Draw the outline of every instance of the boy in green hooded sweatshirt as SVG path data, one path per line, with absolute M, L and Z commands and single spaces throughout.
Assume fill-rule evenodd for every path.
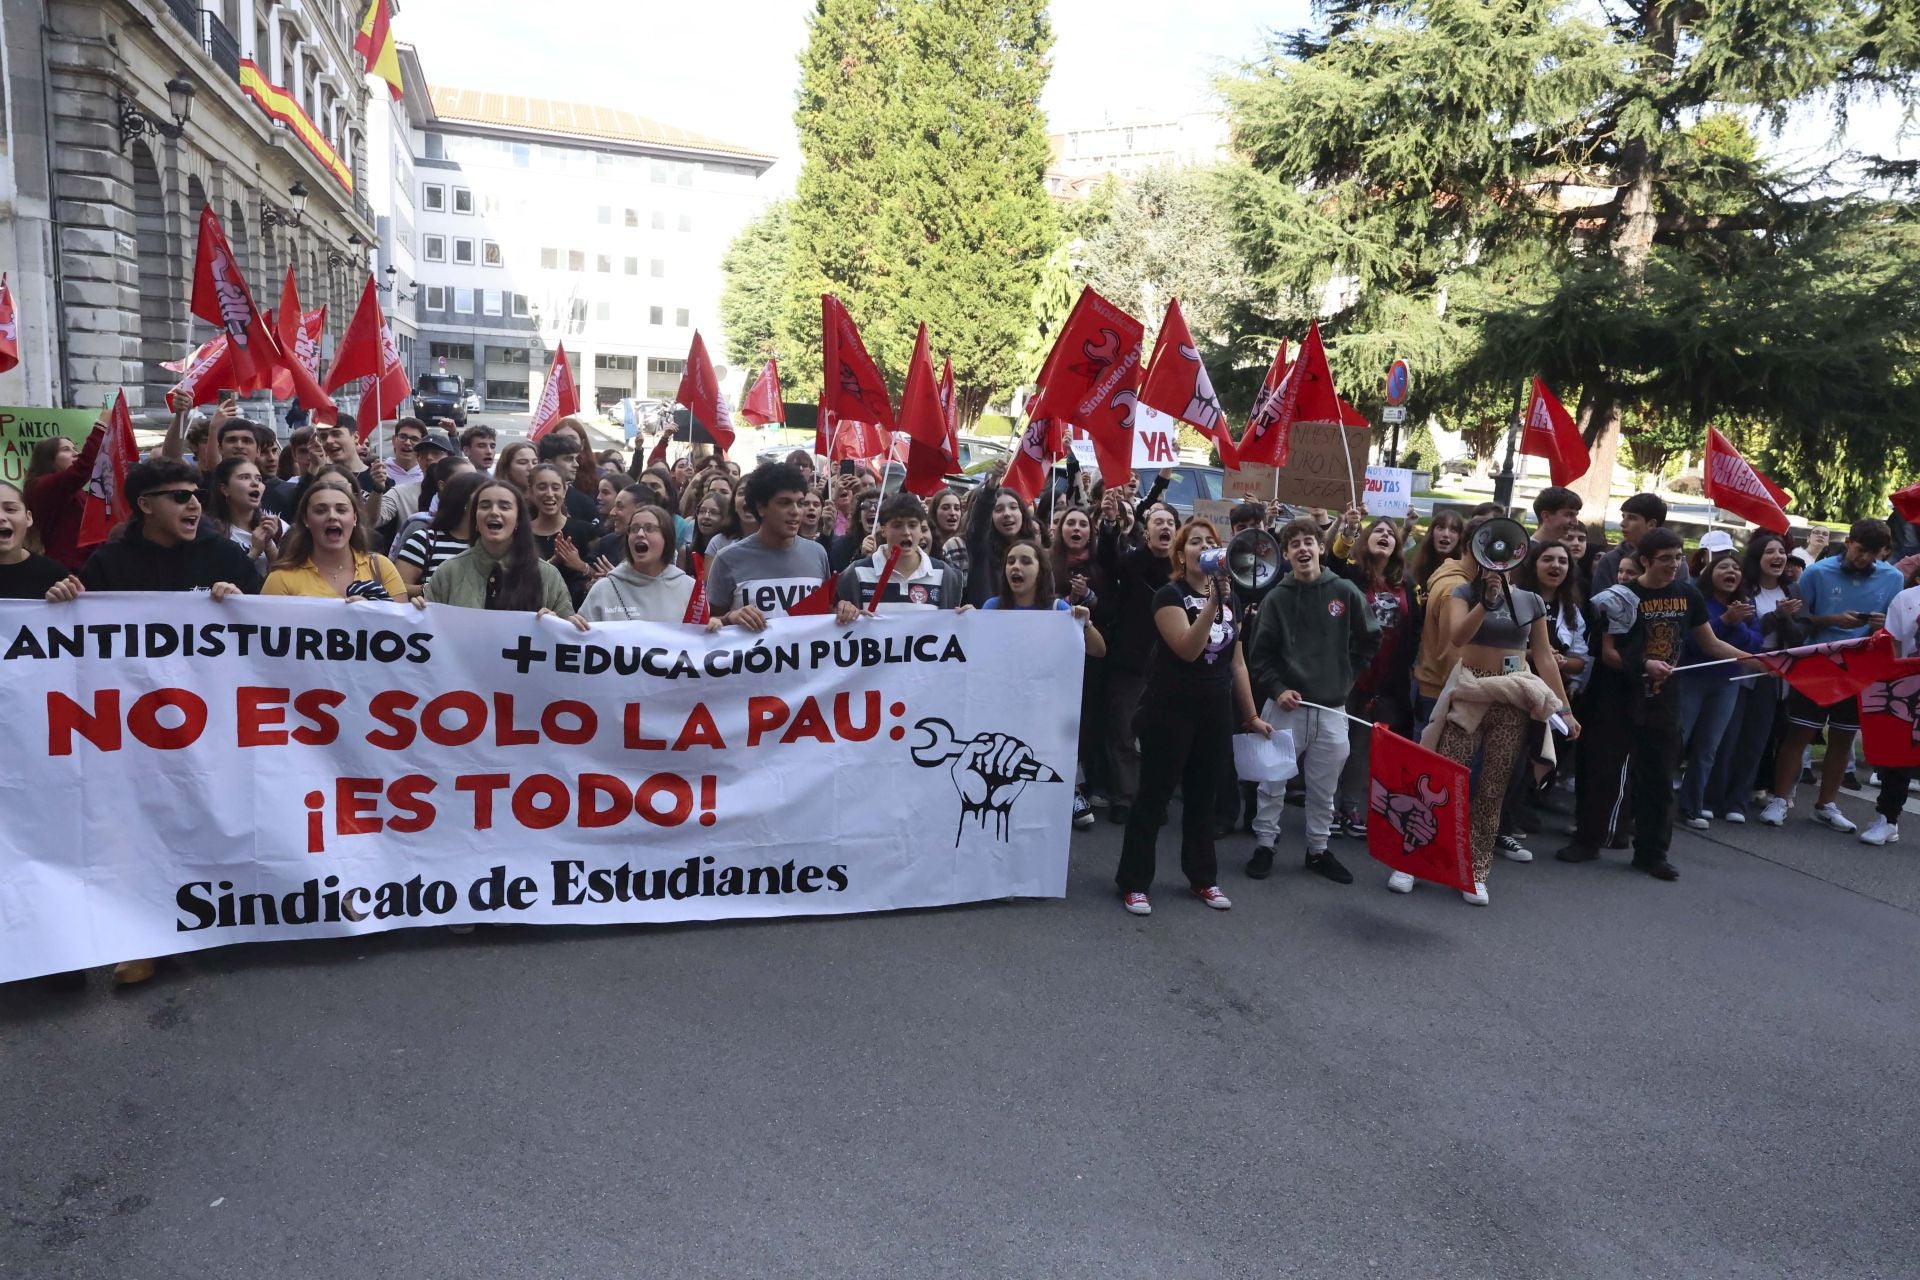
M 1352 883 L 1353 876 L 1328 849 L 1336 786 L 1349 751 L 1346 719 L 1342 710 L 1359 672 L 1366 670 L 1380 642 L 1379 628 L 1359 588 L 1323 567 L 1320 528 L 1312 520 L 1296 519 L 1280 530 L 1279 543 L 1290 569 L 1264 600 L 1248 659 L 1255 700 L 1267 709 L 1263 718 L 1276 729 L 1289 729 L 1296 749 L 1306 798 L 1305 868 L 1340 884 Z M 1250 878 L 1263 879 L 1270 875 L 1286 796 L 1284 784 L 1262 784 L 1253 825 L 1257 847 L 1246 869 Z

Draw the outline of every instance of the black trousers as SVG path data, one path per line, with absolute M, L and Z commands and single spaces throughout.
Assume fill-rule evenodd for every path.
M 1139 785 L 1125 829 L 1116 881 L 1121 892 L 1147 892 L 1154 880 L 1157 836 L 1176 786 L 1183 792 L 1181 868 L 1189 884 L 1201 889 L 1217 883 L 1217 863 L 1213 836 L 1218 778 L 1231 761 L 1231 689 L 1216 696 L 1170 705 L 1152 689 L 1142 701 L 1135 723 L 1140 746 Z
M 1666 860 L 1670 846 L 1675 798 L 1672 781 L 1678 775 L 1682 753 L 1677 687 L 1670 681 L 1664 695 L 1658 698 L 1638 697 L 1632 717 L 1635 738 L 1627 777 L 1634 823 L 1633 861 L 1638 866 Z
M 1606 696 L 1588 698 L 1579 713 L 1582 731 L 1575 760 L 1576 799 L 1574 844 L 1596 851 L 1610 843 L 1617 829 L 1625 824 L 1628 792 L 1632 791 L 1627 761 L 1634 754 L 1636 731 L 1623 690 L 1612 689 Z
M 1909 792 L 1910 784 L 1916 773 L 1920 771 L 1913 768 L 1896 768 L 1878 767 L 1880 786 L 1875 811 L 1897 827 Z

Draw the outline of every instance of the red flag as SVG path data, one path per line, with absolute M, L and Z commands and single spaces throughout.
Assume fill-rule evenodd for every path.
M 1545 383 L 1537 376 L 1532 379 L 1532 393 L 1526 410 L 1518 451 L 1522 454 L 1547 458 L 1551 481 L 1556 486 L 1568 485 L 1585 474 L 1591 466 L 1590 453 L 1575 422 Z
M 210 205 L 201 212 L 190 313 L 221 329 L 227 335 L 234 374 L 234 388 L 245 393 L 271 388 L 273 370 L 281 361 L 271 332 L 257 309 L 219 221 Z
M 846 420 L 878 425 L 890 434 L 897 426 L 883 377 L 868 354 L 856 326 L 837 296 L 823 293 L 824 398 L 831 429 Z
M 1139 391 L 1139 402 L 1197 428 L 1215 442 L 1224 467 L 1232 468 L 1238 464 L 1234 443 L 1209 376 L 1182 314 L 1176 297 L 1170 301 Z
M 776 359 L 768 359 L 744 398 L 739 409 L 740 416 L 761 427 L 773 423 L 785 424 L 783 405 Z
M 215 401 L 220 390 L 233 386 L 232 364 L 228 354 L 228 337 L 223 332 L 195 350 L 181 369 L 182 380 L 166 393 L 167 406 L 175 412 Z
M 958 470 L 960 458 L 958 435 L 958 413 L 954 374 L 951 359 L 946 358 L 940 386 L 940 399 L 946 418 L 948 442 L 946 451 L 953 467 Z
M 786 616 L 828 615 L 835 612 L 838 572 L 828 577 L 825 582 L 786 610 Z
M 1139 380 L 1144 328 L 1138 320 L 1110 304 L 1090 287 L 1084 289 L 1049 355 L 1035 400 L 1028 408 L 1029 416 L 1073 422 L 1091 434 L 1103 479 L 1112 488 L 1132 478 L 1133 422 Z
M 1868 763 L 1881 768 L 1920 768 L 1920 661 L 1906 659 L 1901 661 L 1916 669 L 1916 673 L 1868 686 L 1860 692 L 1861 740 Z
M 1827 706 L 1858 695 L 1870 685 L 1894 679 L 1920 667 L 1920 661 L 1894 658 L 1892 637 L 1882 630 L 1870 636 L 1753 655 L 1753 659 L 1786 678 L 1788 683 L 1819 705 Z
M 1338 424 L 1347 427 L 1367 427 L 1366 418 L 1336 394 L 1316 321 L 1312 324 L 1295 360 L 1282 370 L 1283 347 L 1276 357 L 1239 444 L 1239 460 L 1278 467 L 1286 466 L 1290 459 L 1292 427 L 1302 422 Z
M 127 520 L 130 508 L 123 493 L 127 472 L 140 461 L 123 389 L 118 394 L 107 424 L 105 438 L 96 456 L 92 472 L 87 484 L 77 545 L 85 547 L 105 542 L 115 527 Z
M 1755 525 L 1785 535 L 1791 524 L 1784 510 L 1792 498 L 1749 464 L 1744 458 L 1716 429 L 1709 427 L 1704 472 L 1704 493 L 1709 502 L 1731 512 Z
M 15 306 L 5 273 L 0 273 L 0 373 L 16 368 L 19 363 L 17 321 Z
M 700 333 L 696 329 L 675 399 L 688 410 L 694 426 L 704 430 L 711 443 L 723 452 L 733 445 L 734 434 L 731 416 Z
M 706 572 L 707 556 L 694 551 L 690 556 L 694 588 L 683 617 L 683 623 L 688 623 L 704 625 L 709 621 L 709 609 L 706 588 Z
M 1393 869 L 1470 894 L 1474 889 L 1470 835 L 1469 775 L 1467 768 L 1375 724 L 1370 739 L 1370 799 L 1367 830 L 1368 854 Z
M 875 614 L 883 598 L 885 589 L 892 577 L 905 548 L 904 543 L 893 548 L 876 580 L 873 594 L 865 611 L 870 615 Z
M 1901 489 L 1894 491 L 1891 497 L 1893 508 L 1901 518 L 1911 523 L 1920 523 L 1920 481 Z
M 556 349 L 542 393 L 531 419 L 530 439 L 537 442 L 561 419 L 579 411 L 578 390 L 564 348 L 561 343 Z
M 363 443 L 381 420 L 396 414 L 398 402 L 408 392 L 404 371 L 399 366 L 397 349 L 388 330 L 373 279 L 369 276 L 356 311 L 345 329 L 324 382 L 324 389 L 330 392 L 353 380 L 362 381 L 362 409 L 358 416 L 358 437 Z
M 1015 446 L 1012 459 L 1003 477 L 1002 485 L 1020 494 L 1029 504 L 1035 503 L 1050 481 L 1053 465 L 1066 449 L 1064 425 L 1047 418 L 1031 418 Z
M 829 444 L 828 462 L 836 462 L 844 458 L 869 459 L 884 456 L 891 450 L 892 436 L 877 425 L 853 420 L 843 420 L 836 423 Z
M 947 414 L 941 402 L 939 386 L 932 367 L 927 327 L 921 323 L 900 406 L 899 425 L 908 443 L 905 486 L 908 492 L 925 497 L 936 493 L 945 486 L 945 475 L 957 469 L 956 461 L 948 456 L 949 435 Z
M 646 467 L 665 465 L 669 445 L 672 439 L 672 431 L 663 431 L 647 458 Z

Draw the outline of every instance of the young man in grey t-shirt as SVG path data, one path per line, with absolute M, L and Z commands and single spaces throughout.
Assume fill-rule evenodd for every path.
M 744 480 L 747 506 L 761 521 L 755 534 L 728 545 L 714 556 L 707 570 L 707 593 L 711 611 L 710 631 L 726 625 L 741 625 L 754 632 L 764 630 L 770 618 L 781 616 L 828 580 L 830 568 L 826 550 L 816 541 L 798 539 L 802 502 L 808 486 L 800 470 L 787 463 L 768 463 L 757 468 Z

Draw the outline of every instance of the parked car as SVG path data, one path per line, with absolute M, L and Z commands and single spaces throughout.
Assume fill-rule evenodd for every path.
M 458 429 L 467 426 L 466 391 L 461 378 L 446 374 L 425 374 L 417 378 L 414 386 L 415 415 L 423 420 L 446 419 L 453 421 Z
M 485 410 L 484 398 L 476 392 L 471 391 L 466 395 L 463 406 L 467 414 L 479 413 Z

